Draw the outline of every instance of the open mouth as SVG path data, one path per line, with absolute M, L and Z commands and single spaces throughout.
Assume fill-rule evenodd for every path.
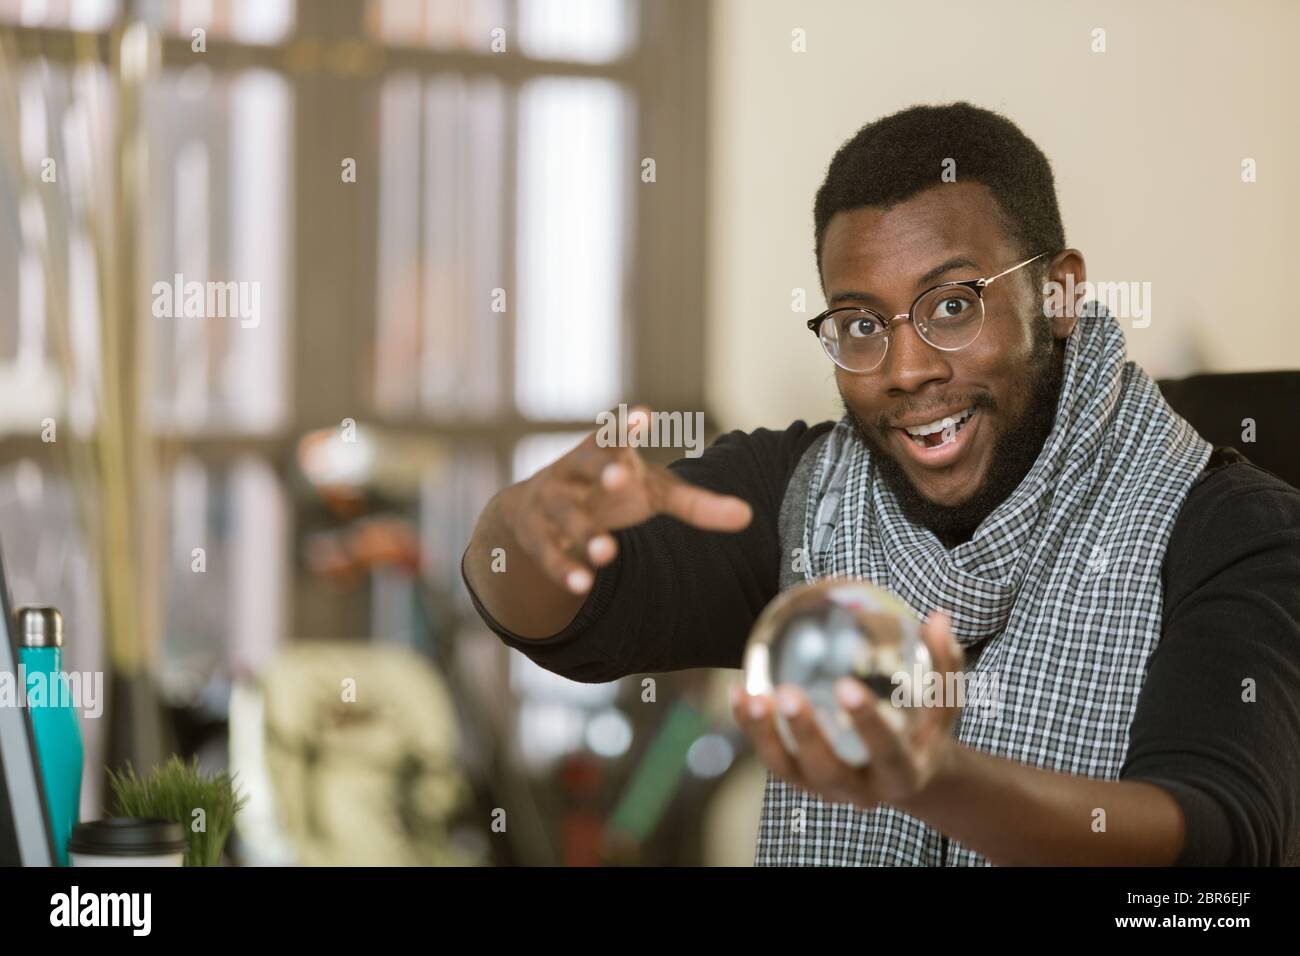
M 973 405 L 957 413 L 939 418 L 927 423 L 895 428 L 901 444 L 911 458 L 919 464 L 934 467 L 950 464 L 960 456 L 979 417 L 978 410 Z
M 956 441 L 959 434 L 967 422 L 975 412 L 973 405 L 955 416 L 946 416 L 929 423 L 915 426 L 910 426 L 903 429 L 910 437 L 913 443 L 922 448 L 931 448 Z

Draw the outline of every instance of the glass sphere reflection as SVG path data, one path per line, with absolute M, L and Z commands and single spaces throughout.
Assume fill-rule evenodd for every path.
M 920 713 L 915 707 L 896 707 L 890 703 L 896 688 L 904 688 L 904 701 L 917 702 L 922 688 L 911 686 L 932 669 L 931 656 L 921 637 L 920 621 L 902 601 L 880 588 L 865 581 L 842 578 L 828 578 L 787 589 L 762 611 L 751 632 L 744 658 L 745 688 L 750 695 L 771 694 L 778 685 L 795 685 L 805 691 L 826 739 L 841 759 L 854 766 L 865 766 L 869 760 L 868 748 L 834 698 L 833 686 L 840 677 L 851 676 L 860 680 L 880 699 L 879 712 L 893 726 L 900 729 Z M 798 749 L 783 716 L 776 712 L 777 728 L 787 749 L 794 754 Z

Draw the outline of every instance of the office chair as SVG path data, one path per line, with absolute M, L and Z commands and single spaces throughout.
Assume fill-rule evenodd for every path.
M 1300 411 L 1300 370 L 1259 372 L 1198 374 L 1179 380 L 1160 380 L 1158 384 L 1167 402 L 1210 443 L 1233 446 L 1251 461 L 1295 487 L 1300 488 L 1300 425 L 1295 418 Z M 1250 421 L 1254 423 L 1253 436 L 1249 430 Z

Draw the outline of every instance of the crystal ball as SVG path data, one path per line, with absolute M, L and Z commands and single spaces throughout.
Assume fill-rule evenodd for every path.
M 869 763 L 869 749 L 854 728 L 850 715 L 837 704 L 833 688 L 837 680 L 848 675 L 862 681 L 878 699 L 878 710 L 889 725 L 900 731 L 918 716 L 922 689 L 917 683 L 932 669 L 931 654 L 922 639 L 920 621 L 899 598 L 866 581 L 843 578 L 827 578 L 789 588 L 768 604 L 756 621 L 747 644 L 743 664 L 747 693 L 771 695 L 778 685 L 795 685 L 802 689 L 830 746 L 845 763 L 860 767 Z M 783 716 L 776 711 L 776 725 L 786 749 L 794 755 L 798 747 Z

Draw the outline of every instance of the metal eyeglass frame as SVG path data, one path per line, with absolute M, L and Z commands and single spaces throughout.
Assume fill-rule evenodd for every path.
M 990 277 L 941 283 L 922 292 L 914 300 L 908 311 L 888 318 L 873 309 L 857 306 L 842 306 L 827 310 L 807 322 L 807 326 L 817 337 L 823 349 L 836 365 L 847 372 L 860 374 L 876 370 L 884 361 L 892 338 L 894 323 L 903 318 L 911 322 L 922 339 L 932 347 L 942 351 L 957 351 L 967 347 L 977 339 L 982 331 L 984 317 L 983 290 L 997 280 L 1049 254 L 1043 252 L 1008 268 Z M 954 348 L 947 348 L 934 344 L 915 321 L 914 313 L 917 305 L 921 300 L 940 289 L 959 286 L 974 291 L 980 304 L 980 330 L 971 341 Z M 844 366 L 830 352 L 820 333 L 821 324 L 831 316 L 847 312 L 859 312 L 864 313 L 880 321 L 885 328 L 885 348 L 876 364 L 866 369 L 855 369 Z

